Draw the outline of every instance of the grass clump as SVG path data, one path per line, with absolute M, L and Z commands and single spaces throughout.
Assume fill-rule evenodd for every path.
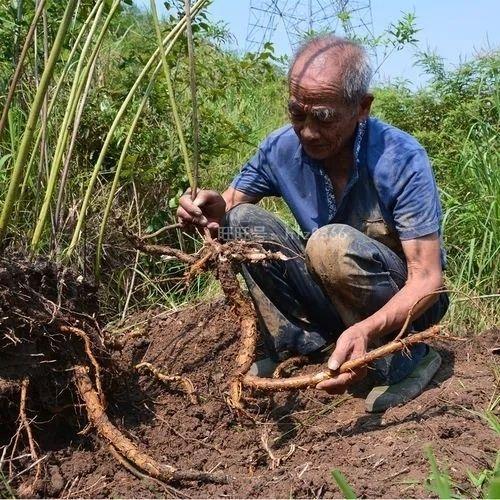
M 497 293 L 500 288 L 499 264 L 500 254 L 500 176 L 498 144 L 500 100 L 498 81 L 499 71 L 499 52 L 488 52 L 452 70 L 446 70 L 442 59 L 432 54 L 420 54 L 419 63 L 430 77 L 430 84 L 417 91 L 412 91 L 403 82 L 376 90 L 375 113 L 383 119 L 415 136 L 427 150 L 433 165 L 444 209 L 443 229 L 448 258 L 447 287 L 460 292 L 453 297 L 448 319 L 456 329 L 471 328 L 480 329 L 497 324 L 500 304 Z

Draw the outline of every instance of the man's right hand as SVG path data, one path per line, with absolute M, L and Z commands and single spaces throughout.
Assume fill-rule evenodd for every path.
M 179 206 L 177 210 L 177 218 L 183 227 L 193 226 L 202 227 L 206 227 L 209 229 L 216 229 L 219 227 L 226 210 L 226 203 L 223 197 L 215 191 L 209 190 L 197 190 L 197 194 L 193 201 L 192 197 L 190 188 L 180 197 Z

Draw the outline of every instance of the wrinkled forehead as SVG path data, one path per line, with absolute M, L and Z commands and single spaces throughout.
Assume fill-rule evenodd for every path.
M 344 92 L 343 85 L 343 68 L 342 59 L 339 54 L 332 50 L 313 49 L 301 54 L 294 64 L 290 72 L 289 79 L 289 83 L 290 97 L 301 102 L 313 104 L 329 104 L 343 101 Z

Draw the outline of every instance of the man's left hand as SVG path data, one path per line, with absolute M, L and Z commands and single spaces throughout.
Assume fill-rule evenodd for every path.
M 368 332 L 363 328 L 358 325 L 353 325 L 342 333 L 337 341 L 335 349 L 328 361 L 328 367 L 335 372 L 344 362 L 361 357 L 367 352 L 368 338 Z M 319 383 L 315 388 L 322 389 L 331 394 L 342 394 L 349 385 L 365 377 L 367 373 L 367 368 L 365 367 L 358 370 L 341 374 L 335 377 Z

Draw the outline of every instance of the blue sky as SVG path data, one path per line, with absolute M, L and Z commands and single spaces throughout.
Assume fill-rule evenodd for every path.
M 455 65 L 462 61 L 487 48 L 498 48 L 500 44 L 498 21 L 500 17 L 500 0 L 371 0 L 374 30 L 376 34 L 381 33 L 390 23 L 395 21 L 400 17 L 402 12 L 414 12 L 417 18 L 417 27 L 422 30 L 417 34 L 419 50 L 432 49 L 445 58 L 449 65 Z M 250 0 L 214 0 L 209 9 L 210 19 L 225 22 L 235 38 L 234 48 L 242 50 L 245 48 Z M 407 79 L 414 85 L 423 83 L 424 79 L 419 68 L 414 66 L 415 47 L 408 47 L 393 55 L 384 64 L 378 73 L 378 79 L 383 81 L 400 78 Z M 277 30 L 274 41 L 277 54 L 291 54 L 284 30 Z M 136 0 L 138 5 L 149 5 L 149 0 Z M 163 2 L 158 0 L 156 5 L 161 6 Z

